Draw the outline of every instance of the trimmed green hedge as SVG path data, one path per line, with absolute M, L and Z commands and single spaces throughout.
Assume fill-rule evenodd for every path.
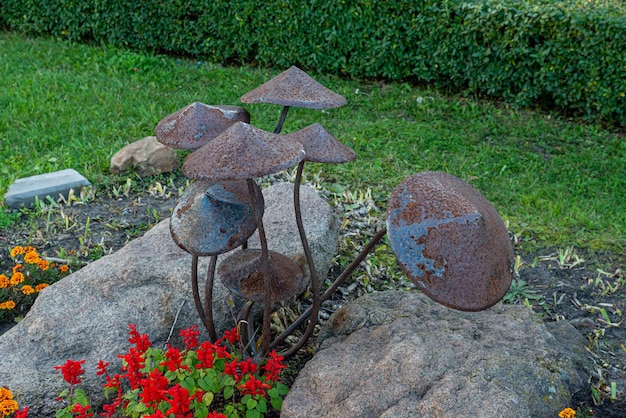
M 67 0 L 2 0 L 0 15 L 8 29 L 33 34 L 47 34 L 68 40 L 102 42 L 138 50 L 198 57 L 217 62 L 271 65 L 280 68 L 297 65 L 306 70 L 362 78 L 407 79 L 434 83 L 438 86 L 502 99 L 517 106 L 546 105 L 570 111 L 587 119 L 626 126 L 626 7 L 621 0 L 421 0 L 370 1 L 362 0 Z

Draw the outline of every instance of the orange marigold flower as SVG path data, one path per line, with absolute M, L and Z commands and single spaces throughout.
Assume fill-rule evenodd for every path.
M 10 284 L 14 286 L 19 284 L 23 282 L 24 280 L 24 274 L 20 272 L 15 272 L 12 276 L 9 282 L 10 282 Z
M 42 283 L 37 285 L 36 284 L 35 291 L 38 292 L 39 292 L 45 288 L 49 286 L 50 285 L 46 283 Z
M 8 388 L 4 387 L 0 387 L 0 401 L 9 400 L 13 399 L 13 395 L 11 391 Z
M 0 303 L 0 309 L 6 310 L 10 310 L 14 309 L 16 305 L 14 301 L 10 300 L 8 300 L 8 301 Z
M 35 289 L 31 286 L 30 285 L 26 285 L 21 288 L 21 292 L 26 295 L 31 295 L 29 294 L 35 293 Z
M 38 268 L 43 271 L 45 271 L 49 269 L 50 265 L 49 260 L 39 259 L 37 263 Z
M 23 270 L 24 267 L 23 264 L 20 263 L 16 264 L 13 268 L 13 273 Z
M 0 274 L 0 289 L 5 288 L 7 288 L 11 286 L 10 282 L 7 276 L 3 274 Z
M 38 263 L 40 259 L 38 253 L 34 250 L 26 253 L 24 257 L 24 261 L 29 264 L 36 264 Z
M 69 271 L 69 266 L 67 265 L 63 265 L 59 266 L 59 268 L 60 272 L 65 273 Z
M 10 255 L 12 256 L 10 257 L 15 257 L 18 255 L 24 254 L 24 248 L 21 246 L 15 246 L 11 251 Z
M 28 246 L 24 247 L 24 253 L 26 253 L 34 251 L 36 252 L 36 248 L 32 246 Z
M 7 417 L 13 413 L 13 412 L 17 411 L 19 407 L 17 402 L 14 400 L 5 400 L 0 402 L 0 414 L 4 414 L 1 416 L 7 416 Z
M 564 409 L 558 414 L 559 418 L 575 418 L 576 414 L 576 411 L 569 407 Z

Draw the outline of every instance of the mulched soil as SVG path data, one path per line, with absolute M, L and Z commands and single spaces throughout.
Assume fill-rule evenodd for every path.
M 525 254 L 516 250 L 519 258 L 514 291 L 510 293 L 509 302 L 526 304 L 546 321 L 570 321 L 588 341 L 586 351 L 595 368 L 590 379 L 590 394 L 572 400 L 572 407 L 581 408 L 580 416 L 609 417 L 626 417 L 626 326 L 621 317 L 625 306 L 624 255 L 578 250 L 568 252 L 564 249 L 547 248 L 532 254 Z M 80 265 L 116 251 L 131 240 L 139 237 L 159 221 L 168 218 L 178 199 L 177 188 L 184 187 L 186 179 L 174 176 L 168 182 L 169 186 L 148 186 L 116 196 L 111 192 L 98 191 L 94 198 L 82 204 L 64 205 L 53 209 L 49 217 L 45 212 L 35 216 L 23 215 L 18 224 L 8 229 L 0 229 L 0 273 L 9 271 L 12 266 L 9 251 L 14 245 L 34 245 L 44 256 L 57 257 L 64 251 Z M 323 314 L 328 315 L 337 306 L 377 286 L 374 276 L 367 286 L 355 281 L 346 283 Z M 312 340 L 306 348 L 289 360 L 290 372 L 287 376 L 287 383 L 292 382 L 297 373 L 312 356 L 314 344 Z M 617 398 L 611 401 L 611 382 L 617 388 Z M 0 334 L 10 326 L 0 323 Z M 357 222 L 360 226 L 367 224 L 373 228 L 375 223 Z M 591 387 L 596 391 L 597 397 L 594 403 Z M 373 269 L 367 273 L 375 276 L 379 270 Z M 340 267 L 336 266 L 330 275 L 336 274 Z M 368 216 L 368 210 L 362 210 L 363 216 Z

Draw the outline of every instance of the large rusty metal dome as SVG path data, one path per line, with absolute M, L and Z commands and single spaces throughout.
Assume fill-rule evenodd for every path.
M 492 306 L 504 296 L 511 283 L 511 265 L 513 258 L 512 244 L 503 221 L 493 206 L 475 188 L 453 175 L 439 172 L 423 172 L 410 176 L 398 185 L 391 195 L 387 210 L 387 223 L 389 240 L 398 262 L 405 273 L 421 291 L 434 300 L 446 306 L 463 311 L 479 311 Z

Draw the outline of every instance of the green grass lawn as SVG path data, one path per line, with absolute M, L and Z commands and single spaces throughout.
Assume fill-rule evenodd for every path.
M 335 166 L 307 165 L 308 174 L 320 173 L 329 188 L 338 185 L 354 189 L 370 188 L 382 208 L 393 187 L 407 176 L 420 171 L 446 171 L 471 183 L 493 203 L 512 230 L 528 248 L 574 245 L 578 247 L 623 252 L 626 247 L 626 142 L 623 136 L 599 128 L 561 120 L 555 115 L 509 109 L 495 104 L 447 96 L 439 92 L 400 83 L 386 84 L 342 79 L 312 74 L 318 81 L 347 98 L 347 106 L 326 111 L 292 109 L 282 133 L 318 122 L 359 154 L 356 162 Z M 0 195 L 18 178 L 73 167 L 102 189 L 123 180 L 107 173 L 111 156 L 124 145 L 152 134 L 160 119 L 192 102 L 241 105 L 238 98 L 285 69 L 234 68 L 194 61 L 144 55 L 111 48 L 69 44 L 48 39 L 31 39 L 4 33 L 0 34 Z M 272 131 L 282 109 L 269 104 L 246 105 L 255 126 Z

